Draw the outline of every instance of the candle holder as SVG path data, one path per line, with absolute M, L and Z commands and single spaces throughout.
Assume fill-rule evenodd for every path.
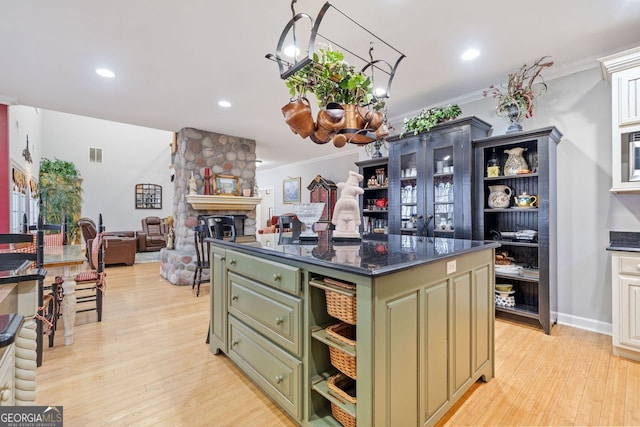
M 208 167 L 204 169 L 204 195 L 212 195 L 211 180 L 212 175 L 211 174 L 210 167 L 209 169 Z

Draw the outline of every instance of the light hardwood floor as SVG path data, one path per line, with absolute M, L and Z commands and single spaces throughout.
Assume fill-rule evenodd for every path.
M 37 405 L 63 405 L 65 426 L 292 426 L 296 424 L 281 411 L 223 355 L 212 355 L 205 343 L 209 314 L 209 286 L 203 286 L 198 299 L 190 287 L 174 287 L 159 276 L 159 262 L 125 267 L 109 267 L 103 321 L 95 323 L 95 313 L 83 313 L 77 317 L 74 342 L 70 347 L 63 344 L 62 329 L 57 333 L 55 348 L 45 348 L 43 365 L 37 369 Z M 446 416 L 440 425 L 640 425 L 640 363 L 612 356 L 611 337 L 559 325 L 554 327 L 551 336 L 529 327 L 496 320 L 496 377 L 487 383 L 477 383 Z

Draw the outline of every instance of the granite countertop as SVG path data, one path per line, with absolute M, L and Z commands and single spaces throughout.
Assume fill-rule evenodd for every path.
M 6 314 L 0 315 L 0 349 L 7 346 L 14 342 L 16 336 L 22 325 L 24 318 L 23 316 L 15 313 Z
M 339 270 L 372 277 L 385 275 L 415 266 L 479 250 L 500 247 L 498 242 L 422 237 L 406 235 L 381 235 L 352 242 L 332 241 L 329 232 L 320 232 L 318 241 L 291 241 L 280 245 L 276 234 L 273 246 L 254 246 L 213 239 L 207 239 L 210 243 L 258 256 L 264 254 Z
M 606 250 L 611 251 L 619 251 L 636 252 L 640 252 L 640 232 L 632 232 L 610 231 L 610 243 Z

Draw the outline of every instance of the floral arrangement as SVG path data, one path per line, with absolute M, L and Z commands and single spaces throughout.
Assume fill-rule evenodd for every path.
M 448 120 L 451 120 L 456 118 L 462 113 L 461 108 L 456 104 L 445 107 L 436 107 L 422 110 L 419 114 L 410 118 L 405 118 L 403 122 L 403 134 L 406 132 L 411 132 L 415 135 L 423 131 L 428 131 L 438 124 Z
M 498 99 L 498 104 L 496 108 L 496 112 L 498 116 L 505 116 L 509 106 L 518 105 L 518 114 L 517 121 L 532 117 L 535 98 L 543 93 L 547 91 L 547 86 L 542 77 L 541 73 L 543 69 L 551 66 L 555 63 L 549 60 L 550 56 L 543 56 L 528 67 L 525 63 L 517 72 L 509 74 L 507 86 L 498 87 L 493 85 L 483 92 L 483 96 L 491 96 Z

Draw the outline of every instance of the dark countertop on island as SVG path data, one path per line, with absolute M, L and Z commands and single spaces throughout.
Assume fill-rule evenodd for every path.
M 277 234 L 275 246 L 254 246 L 213 239 L 206 239 L 212 244 L 250 254 L 275 256 L 279 258 L 292 260 L 371 277 L 381 276 L 423 264 L 485 249 L 500 247 L 498 242 L 411 236 L 407 235 L 381 235 L 352 242 L 332 241 L 329 232 L 320 232 L 318 241 L 293 241 L 286 244 L 277 244 Z
M 610 231 L 610 244 L 605 250 L 612 251 L 640 252 L 640 232 L 632 232 Z

